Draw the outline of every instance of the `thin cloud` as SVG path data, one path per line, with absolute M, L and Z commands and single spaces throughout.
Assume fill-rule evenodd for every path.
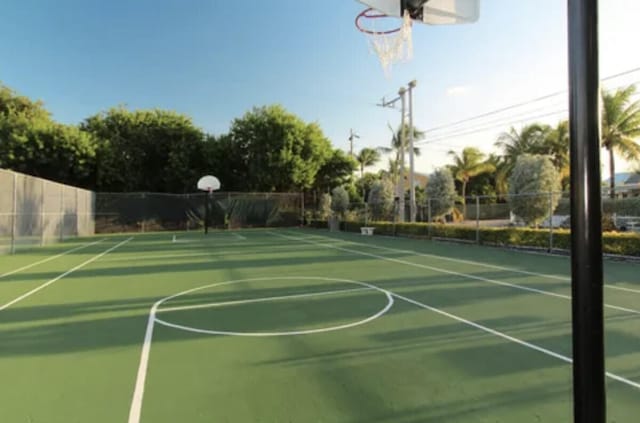
M 453 87 L 449 87 L 445 93 L 449 96 L 460 96 L 465 94 L 469 92 L 470 88 L 469 86 L 455 86 Z

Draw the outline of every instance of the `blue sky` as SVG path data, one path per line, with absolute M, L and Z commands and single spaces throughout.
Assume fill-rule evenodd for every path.
M 417 78 L 415 125 L 426 130 L 567 88 L 566 0 L 483 0 L 480 22 L 471 26 L 414 26 L 415 60 L 395 67 L 390 78 L 385 78 L 375 56 L 370 54 L 365 37 L 354 28 L 353 19 L 363 6 L 352 0 L 297 1 L 145 0 L 4 0 L 0 9 L 0 80 L 25 95 L 43 100 L 56 119 L 75 124 L 92 114 L 123 103 L 131 108 L 166 108 L 191 115 L 197 125 L 212 133 L 225 133 L 231 121 L 255 105 L 279 103 L 307 121 L 318 121 L 335 146 L 346 149 L 350 127 L 360 134 L 357 147 L 387 145 L 389 134 L 386 123 L 399 124 L 399 112 L 375 107 L 382 96 L 395 94 L 400 86 Z M 515 110 L 430 133 L 433 142 L 423 146 L 423 157 L 418 160 L 418 170 L 427 172 L 447 162 L 446 151 L 474 144 L 489 153 L 497 135 L 512 124 L 518 127 L 538 114 L 559 111 L 543 118 L 552 123 L 563 117 L 567 97 L 562 95 Z M 633 0 L 601 0 L 601 73 L 603 77 L 640 66 L 637 50 L 639 5 Z M 612 87 L 640 80 L 640 72 L 606 82 Z

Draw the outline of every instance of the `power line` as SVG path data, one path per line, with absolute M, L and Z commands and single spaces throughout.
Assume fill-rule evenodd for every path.
M 569 111 L 566 107 L 561 110 L 556 111 L 534 116 L 528 116 L 529 114 L 548 109 L 549 105 L 511 115 L 503 116 L 493 120 L 482 122 L 469 126 L 454 128 L 458 125 L 451 125 L 452 129 L 450 131 L 433 135 L 434 138 L 420 141 L 420 144 L 427 144 L 434 140 L 446 139 L 469 134 L 475 131 L 480 132 L 484 131 L 505 125 L 511 125 L 519 122 L 528 121 L 538 118 L 545 117 L 560 113 L 566 113 Z M 630 84 L 624 84 L 615 88 L 628 85 L 636 85 L 640 83 L 640 79 Z M 640 95 L 640 93 L 636 93 L 631 97 L 636 97 Z M 487 127 L 485 125 L 493 124 L 497 125 Z
M 511 110 L 531 104 L 532 104 L 567 93 L 567 90 L 562 90 L 526 101 L 518 103 L 474 116 L 457 121 L 452 122 L 427 129 L 423 132 L 428 133 L 435 132 L 439 130 L 448 128 L 489 116 Z M 607 81 L 631 74 L 640 72 L 640 67 L 637 67 L 603 78 L 602 81 Z

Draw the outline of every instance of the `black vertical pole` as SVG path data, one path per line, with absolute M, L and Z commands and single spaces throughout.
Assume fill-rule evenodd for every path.
M 208 229 L 210 218 L 210 196 L 211 196 L 210 192 L 206 192 L 205 195 L 205 207 L 204 228 L 204 234 L 207 235 L 208 233 Z
M 572 290 L 574 406 L 574 423 L 604 423 L 606 419 L 605 368 L 604 361 L 603 287 L 601 213 L 599 80 L 598 61 L 598 0 L 568 0 L 570 96 L 571 180 L 571 206 Z

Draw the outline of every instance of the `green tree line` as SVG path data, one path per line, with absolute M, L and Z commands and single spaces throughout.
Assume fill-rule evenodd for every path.
M 228 133 L 219 135 L 208 134 L 196 126 L 189 116 L 166 110 L 129 110 L 123 107 L 115 107 L 88 117 L 78 125 L 65 125 L 54 120 L 41 101 L 34 101 L 0 84 L 0 167 L 68 184 L 105 192 L 193 192 L 198 178 L 211 173 L 221 179 L 224 190 L 280 192 L 303 190 L 325 192 L 349 182 L 358 165 L 354 159 L 333 147 L 317 123 L 308 123 L 278 105 L 257 107 L 232 121 Z

